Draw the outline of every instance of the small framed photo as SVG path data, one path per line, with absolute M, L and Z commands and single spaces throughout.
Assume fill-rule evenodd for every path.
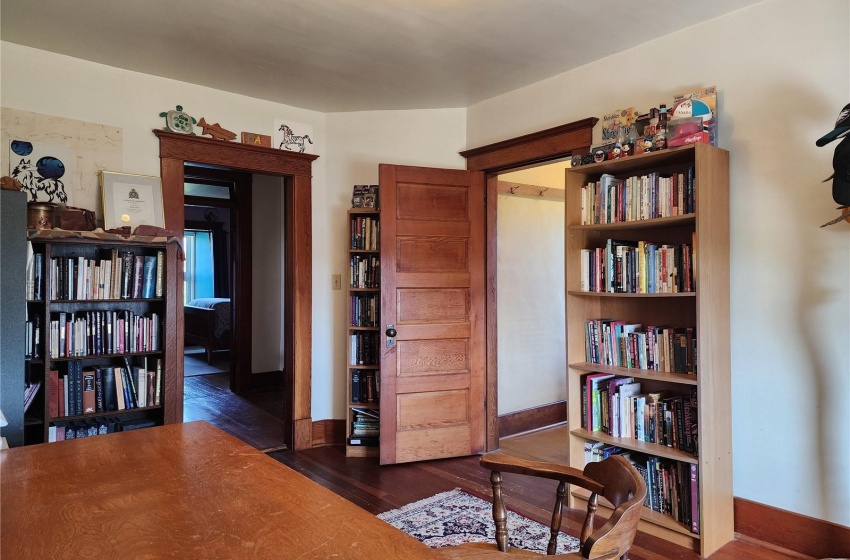
M 101 171 L 100 176 L 104 213 L 104 229 L 112 229 L 129 226 L 132 233 L 138 225 L 150 225 L 158 227 L 164 227 L 163 197 L 160 177 L 137 175 L 105 171 Z

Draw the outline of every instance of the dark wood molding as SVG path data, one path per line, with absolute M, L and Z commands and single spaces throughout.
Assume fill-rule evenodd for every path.
M 312 423 L 312 447 L 319 447 L 329 445 L 341 445 L 345 443 L 345 420 L 337 419 L 318 420 Z
M 486 450 L 497 449 L 500 435 L 498 414 L 497 313 L 497 245 L 498 173 L 564 158 L 574 153 L 587 153 L 592 143 L 592 129 L 599 119 L 591 117 L 585 119 L 473 149 L 460 152 L 467 160 L 467 169 L 484 171 L 486 175 L 486 316 L 487 339 L 486 344 L 487 359 L 485 384 L 487 389 L 485 409 Z
M 486 177 L 485 189 L 486 219 L 486 331 L 486 395 L 485 417 L 486 433 L 485 448 L 488 452 L 499 448 L 498 392 L 498 331 L 497 308 L 497 218 L 498 178 L 496 174 L 491 174 Z
M 529 134 L 460 152 L 460 155 L 467 159 L 467 169 L 494 172 L 541 162 L 568 155 L 579 148 L 586 148 L 592 144 L 592 130 L 598 119 L 594 117 L 585 119 Z
M 184 167 L 186 163 L 197 163 L 245 171 L 283 176 L 285 246 L 284 298 L 287 303 L 285 308 L 284 407 L 285 441 L 288 447 L 296 450 L 310 448 L 312 443 L 311 416 L 312 273 L 311 166 L 317 155 L 297 153 L 256 146 L 183 135 L 160 130 L 153 130 L 160 142 L 161 175 L 166 228 L 182 234 L 184 217 Z M 182 301 L 183 297 L 183 268 L 177 267 L 179 272 L 169 278 L 169 310 L 176 318 L 174 347 L 176 355 L 182 355 L 184 344 Z M 178 375 L 167 376 L 166 389 L 173 397 L 166 401 L 165 422 L 181 422 L 183 410 L 183 375 L 180 367 Z
M 553 403 L 542 405 L 498 416 L 498 434 L 500 438 L 509 436 L 557 424 L 567 421 L 567 412 L 566 401 L 558 401 Z
M 813 558 L 850 558 L 850 527 L 780 509 L 741 498 L 734 497 L 734 529 L 739 536 L 775 547 L 800 553 Z
M 252 365 L 253 297 L 252 276 L 253 272 L 252 209 L 253 178 L 246 174 L 240 174 L 235 183 L 230 240 L 231 244 L 232 264 L 230 271 L 230 283 L 233 302 L 231 306 L 232 324 L 231 335 L 235 352 L 231 353 L 234 368 L 230 380 L 230 387 L 233 392 L 238 394 L 249 389 Z
M 252 172 L 258 172 L 281 175 L 311 176 L 311 165 L 318 155 L 286 151 L 246 144 L 227 142 L 195 136 L 189 136 L 161 130 L 153 130 L 154 134 L 160 139 L 160 157 L 164 159 L 177 159 L 189 162 L 205 163 Z M 211 163 L 212 158 L 217 163 Z

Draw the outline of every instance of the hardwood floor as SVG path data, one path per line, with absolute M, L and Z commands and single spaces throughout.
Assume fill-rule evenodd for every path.
M 458 487 L 489 500 L 491 495 L 489 473 L 479 466 L 477 456 L 379 467 L 378 458 L 346 458 L 342 446 L 328 446 L 300 452 L 282 451 L 268 453 L 272 457 L 374 514 L 393 509 L 438 493 Z M 556 483 L 517 475 L 505 474 L 503 488 L 510 509 L 542 523 L 549 524 Z M 557 427 L 503 439 L 501 445 L 503 450 L 522 456 L 547 460 L 559 460 L 566 452 L 550 451 L 566 449 L 566 426 Z M 631 560 L 698 559 L 699 554 L 640 532 L 630 554 Z M 748 559 L 753 560 L 776 560 L 808 557 L 775 551 L 749 542 L 736 541 L 728 544 L 712 556 L 712 560 Z M 566 533 L 578 535 L 585 512 L 567 510 L 562 528 Z
M 269 389 L 238 395 L 231 392 L 229 386 L 229 372 L 189 377 L 184 378 L 184 421 L 204 420 L 246 443 L 260 450 L 280 449 L 284 444 L 283 401 L 283 389 Z

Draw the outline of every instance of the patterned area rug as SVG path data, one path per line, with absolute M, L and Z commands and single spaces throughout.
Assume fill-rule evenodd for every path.
M 433 548 L 458 545 L 467 542 L 484 542 L 495 543 L 495 525 L 493 520 L 491 503 L 471 495 L 460 489 L 454 489 L 404 506 L 399 509 L 381 513 L 378 517 Z M 549 527 L 526 518 L 508 510 L 508 530 L 511 546 L 545 554 L 549 538 Z M 558 541 L 557 554 L 579 551 L 579 540 L 561 532 Z

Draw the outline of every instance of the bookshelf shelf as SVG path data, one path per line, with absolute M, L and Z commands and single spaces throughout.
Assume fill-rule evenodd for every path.
M 694 298 L 697 294 L 694 292 L 663 293 L 621 293 L 599 292 L 590 292 L 578 290 L 570 290 L 566 293 L 571 296 L 598 298 L 631 298 L 636 299 L 659 298 L 663 299 L 670 298 Z
M 580 231 L 603 232 L 609 231 L 632 230 L 654 229 L 668 227 L 674 227 L 692 224 L 695 222 L 695 214 L 686 214 L 684 215 L 652 219 L 600 224 L 581 224 L 568 226 L 567 231 Z
M 379 455 L 379 435 L 362 436 L 355 433 L 356 429 L 372 434 L 371 430 L 375 430 L 380 412 L 379 400 L 380 390 L 380 368 L 377 364 L 380 338 L 380 274 L 379 270 L 380 250 L 380 211 L 375 208 L 354 208 L 348 211 L 347 220 L 349 234 L 348 251 L 350 266 L 348 296 L 350 314 L 347 319 L 348 351 L 346 377 L 346 457 L 370 457 Z M 358 361 L 366 361 L 370 364 L 353 365 Z M 375 417 L 370 416 L 367 412 L 374 411 Z M 356 392 L 359 402 L 353 401 Z
M 152 356 L 161 354 L 161 351 L 134 352 L 130 352 L 106 354 L 93 354 L 78 356 L 50 357 L 50 362 L 64 362 L 76 360 L 92 360 L 104 358 L 118 358 L 126 356 L 128 357 L 139 356 Z
M 618 376 L 654 380 L 690 385 L 697 385 L 697 379 L 695 375 L 682 374 L 650 370 L 612 366 L 607 366 L 586 362 L 569 364 L 569 367 L 578 371 L 591 372 L 610 373 Z
M 641 441 L 626 437 L 615 437 L 609 436 L 601 432 L 591 432 L 584 429 L 575 429 L 570 431 L 571 435 L 582 439 L 605 443 L 627 449 L 679 461 L 697 464 L 698 458 L 691 455 L 672 448 L 657 444 Z
M 167 286 L 168 271 L 178 262 L 176 244 L 153 238 L 48 237 L 42 232 L 30 232 L 28 239 L 34 256 L 27 276 L 28 347 L 37 347 L 39 357 L 28 360 L 28 382 L 42 384 L 26 414 L 24 444 L 45 443 L 63 439 L 66 432 L 73 430 L 77 437 L 87 437 L 115 430 L 165 423 L 166 378 L 173 369 L 172 358 L 165 349 L 174 324 Z M 115 352 L 125 348 L 142 348 L 132 352 Z M 58 356 L 60 344 L 64 344 L 64 355 Z M 119 410 L 118 399 L 127 407 Z
M 729 191 L 728 152 L 705 144 L 698 144 L 567 169 L 565 231 L 568 413 L 570 465 L 581 468 L 585 463 L 587 441 L 621 448 L 648 478 L 656 473 L 649 490 L 667 490 L 671 477 L 678 480 L 678 496 L 685 495 L 689 506 L 684 518 L 695 517 L 699 534 L 667 514 L 643 507 L 641 530 L 691 548 L 707 558 L 734 537 L 733 521 L 729 312 Z M 670 207 L 679 202 L 671 216 L 637 221 L 582 225 L 582 203 L 597 200 L 581 192 L 587 184 L 607 181 L 615 185 L 634 177 L 645 178 L 628 184 L 651 185 L 666 194 L 658 177 L 669 177 L 672 185 Z M 582 291 L 582 258 L 602 254 L 602 286 L 609 280 L 609 271 L 639 273 L 643 264 L 650 270 L 648 254 L 632 247 L 672 246 L 691 259 L 676 259 L 676 281 L 692 273 L 696 290 L 671 293 L 619 293 Z M 678 447 L 611 435 L 625 428 L 620 414 L 631 414 L 636 421 L 640 406 L 643 419 L 666 419 L 663 424 L 650 424 L 655 439 L 663 429 L 667 438 L 678 438 Z M 589 351 L 608 365 L 634 361 L 637 347 L 650 356 L 646 343 L 653 345 L 653 360 L 680 360 L 687 354 L 687 368 L 677 371 L 697 371 L 695 375 L 590 363 Z M 605 196 L 614 196 L 618 207 L 635 194 L 612 187 Z M 662 346 L 659 330 L 647 327 L 660 326 L 688 334 L 667 338 Z M 570 507 L 583 507 L 588 495 L 573 490 Z M 615 328 L 614 321 L 635 326 L 635 337 Z M 682 184 L 688 206 L 671 197 Z M 596 432 L 586 427 L 591 420 L 597 426 L 596 414 L 607 414 Z M 610 268 L 609 254 L 632 268 Z M 628 391 L 621 391 L 617 379 L 634 378 Z M 610 240 L 621 240 L 622 253 L 612 253 Z M 690 452 L 690 434 L 694 434 L 698 457 Z M 600 336 L 586 346 L 586 331 Z M 611 331 L 586 330 L 587 325 L 607 327 Z M 679 208 L 696 210 L 693 214 L 679 214 Z M 599 391 L 598 402 L 586 395 Z M 618 402 L 626 407 L 609 409 Z

